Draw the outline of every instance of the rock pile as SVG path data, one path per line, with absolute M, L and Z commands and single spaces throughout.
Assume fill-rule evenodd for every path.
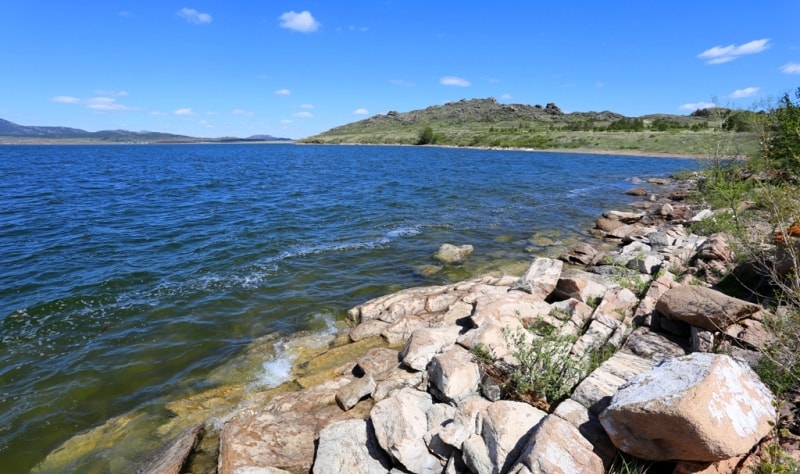
M 680 275 L 714 261 L 724 262 L 730 253 L 720 236 L 707 239 L 688 233 L 680 223 L 687 213 L 654 202 L 650 213 L 608 212 L 598 227 L 612 246 L 601 251 L 582 243 L 559 259 L 535 258 L 523 276 L 489 275 L 449 285 L 407 289 L 363 303 L 347 312 L 353 324 L 348 337 L 353 341 L 382 337 L 390 347 L 371 349 L 363 357 L 341 368 L 338 377 L 316 386 L 251 401 L 222 427 L 218 468 L 221 474 L 253 472 L 386 473 L 602 473 L 607 471 L 619 450 L 642 459 L 683 463 L 693 472 L 730 472 L 770 430 L 776 417 L 772 396 L 745 361 L 753 362 L 770 336 L 763 326 L 764 310 L 755 304 L 729 297 Z M 580 362 L 585 371 L 568 379 L 568 396 L 561 399 L 534 398 L 534 403 L 523 402 L 498 375 L 520 365 L 520 345 L 555 335 L 571 338 L 561 357 Z M 588 364 L 597 354 L 612 354 L 606 360 Z M 580 263 L 584 268 L 564 265 Z

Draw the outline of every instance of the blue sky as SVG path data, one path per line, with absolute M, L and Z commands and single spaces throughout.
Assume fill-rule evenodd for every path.
M 751 1 L 515 1 L 473 2 L 400 0 L 312 1 L 148 1 L 84 0 L 80 2 L 27 0 L 0 2 L 0 118 L 26 125 L 62 125 L 93 131 L 107 129 L 150 130 L 209 137 L 263 134 L 299 138 L 391 110 L 406 111 L 462 99 L 493 97 L 503 103 L 544 104 L 552 101 L 566 111 L 610 110 L 632 116 L 654 113 L 686 113 L 710 103 L 748 108 L 800 87 L 800 0 Z

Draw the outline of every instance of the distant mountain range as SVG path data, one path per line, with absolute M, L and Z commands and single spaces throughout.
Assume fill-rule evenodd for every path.
M 29 126 L 21 125 L 0 118 L 0 138 L 10 138 L 23 139 L 27 142 L 34 142 L 38 140 L 65 140 L 95 142 L 122 143 L 198 143 L 207 142 L 214 143 L 268 141 L 292 141 L 288 138 L 274 137 L 270 135 L 255 135 L 245 138 L 231 137 L 209 138 L 200 138 L 182 135 L 148 131 L 108 130 L 93 132 L 74 128 L 55 126 Z

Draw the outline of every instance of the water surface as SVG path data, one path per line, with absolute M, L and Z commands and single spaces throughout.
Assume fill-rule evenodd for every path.
M 414 147 L 284 145 L 2 146 L 0 152 L 0 452 L 6 472 L 26 472 L 68 439 L 125 413 L 147 411 L 165 417 L 163 404 L 220 384 L 212 375 L 261 336 L 281 337 L 301 331 L 324 332 L 343 319 L 345 310 L 374 296 L 405 287 L 448 282 L 559 250 L 575 239 L 584 238 L 594 219 L 605 210 L 627 206 L 631 177 L 661 177 L 696 165 L 690 160 L 576 154 Z M 443 242 L 474 245 L 475 252 L 465 265 L 422 277 L 418 271 Z M 237 374 L 251 384 L 270 384 L 287 369 L 277 360 L 267 360 Z

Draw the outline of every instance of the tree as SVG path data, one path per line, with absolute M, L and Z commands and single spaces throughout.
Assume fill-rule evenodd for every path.
M 434 144 L 436 141 L 436 137 L 431 126 L 427 124 L 420 132 L 418 138 L 417 145 L 421 145 Z
M 800 174 L 800 87 L 795 92 L 795 101 L 788 92 L 780 99 L 777 107 L 771 111 L 769 119 L 769 134 L 765 149 L 768 158 L 775 166 L 797 178 Z

